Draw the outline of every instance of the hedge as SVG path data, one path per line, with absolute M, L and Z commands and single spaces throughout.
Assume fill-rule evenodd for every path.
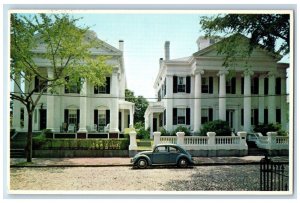
M 33 137 L 33 149 L 37 149 L 41 150 L 46 149 L 74 149 L 95 150 L 127 150 L 129 145 L 129 140 L 127 139 L 43 139 L 39 138 L 35 139 Z

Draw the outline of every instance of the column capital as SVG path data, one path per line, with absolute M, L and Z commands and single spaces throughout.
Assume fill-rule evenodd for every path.
M 278 75 L 279 74 L 275 71 L 269 71 L 267 75 L 267 77 L 274 77 Z
M 243 76 L 252 76 L 254 73 L 252 70 L 248 69 L 243 72 Z
M 112 73 L 115 74 L 119 73 L 119 67 L 118 66 L 114 66 L 112 69 Z
M 227 70 L 220 70 L 217 74 L 217 76 L 226 75 L 230 72 Z
M 193 73 L 195 75 L 200 74 L 200 75 L 204 74 L 204 70 L 199 68 L 196 68 Z

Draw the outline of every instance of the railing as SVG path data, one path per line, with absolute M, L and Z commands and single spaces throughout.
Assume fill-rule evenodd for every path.
M 258 138 L 256 141 L 256 143 L 259 148 L 271 150 L 289 149 L 289 137 L 285 136 L 277 136 L 277 133 L 275 132 L 269 132 L 268 131 L 267 136 L 258 137 Z
M 207 145 L 208 143 L 208 137 L 192 136 L 188 136 L 190 137 L 184 137 L 184 145 Z
M 176 144 L 177 142 L 177 137 L 175 136 L 161 136 L 160 139 L 160 143 L 165 144 L 165 143 Z
M 236 145 L 240 144 L 240 139 L 241 141 L 240 137 L 233 137 L 223 136 L 219 136 L 215 138 L 216 140 L 216 145 Z

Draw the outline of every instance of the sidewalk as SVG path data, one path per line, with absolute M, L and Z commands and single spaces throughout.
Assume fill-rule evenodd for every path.
M 22 158 L 11 158 L 10 163 L 11 167 L 106 167 L 127 166 L 133 166 L 130 162 L 130 158 L 118 158 L 114 157 L 114 158 L 107 157 L 93 158 L 88 157 L 86 158 L 33 158 L 31 163 L 26 163 L 26 159 Z M 195 166 L 201 166 L 222 165 L 238 165 L 255 164 L 259 164 L 263 156 L 246 156 L 242 157 L 193 157 L 195 162 Z M 278 157 L 271 157 L 273 161 L 288 163 L 289 161 L 287 156 L 282 156 Z

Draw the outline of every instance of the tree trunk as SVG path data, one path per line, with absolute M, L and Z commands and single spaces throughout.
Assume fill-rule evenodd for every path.
M 26 154 L 27 162 L 32 162 L 32 111 L 28 110 L 28 124 L 27 141 L 26 148 L 25 150 Z

